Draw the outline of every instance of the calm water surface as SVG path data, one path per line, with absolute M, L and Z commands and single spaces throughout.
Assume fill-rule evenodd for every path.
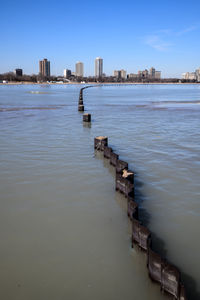
M 131 298 L 146 300 L 169 299 L 166 295 L 160 294 L 159 286 L 151 283 L 147 275 L 145 254 L 130 247 L 130 224 L 126 215 L 126 200 L 114 190 L 114 169 L 99 155 L 94 155 L 93 140 L 95 135 L 107 135 L 111 145 L 136 173 L 136 199 L 140 206 L 140 216 L 153 233 L 153 247 L 181 269 L 191 299 L 200 299 L 200 242 L 199 237 L 200 215 L 200 132 L 200 87 L 196 85 L 110 86 L 88 89 L 84 91 L 84 100 L 87 111 L 92 113 L 93 122 L 90 128 L 82 125 L 82 114 L 77 112 L 77 103 L 80 86 L 30 86 L 0 86 L 0 178 L 1 186 L 0 209 L 0 260 L 1 264 L 0 283 L 0 298 L 8 300 L 73 299 L 78 300 L 101 299 L 118 300 Z

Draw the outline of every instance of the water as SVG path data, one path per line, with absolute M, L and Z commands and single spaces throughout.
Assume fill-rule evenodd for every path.
M 0 298 L 8 300 L 41 299 L 100 299 L 119 300 L 133 297 L 137 299 L 169 299 L 166 295 L 161 294 L 158 285 L 152 284 L 147 275 L 145 254 L 130 246 L 130 224 L 126 215 L 126 200 L 114 190 L 114 169 L 99 155 L 94 156 L 93 145 L 94 136 L 106 134 L 109 138 L 109 144 L 120 154 L 120 158 L 129 162 L 129 167 L 136 172 L 136 199 L 140 207 L 140 216 L 153 234 L 153 247 L 181 269 L 191 299 L 199 299 L 200 287 L 200 246 L 199 235 L 200 215 L 199 156 L 200 150 L 199 139 L 200 89 L 198 85 L 107 86 L 88 89 L 84 90 L 84 101 L 87 111 L 91 112 L 93 121 L 91 127 L 82 124 L 82 114 L 77 111 L 78 93 L 81 86 L 50 86 L 29 85 L 25 86 L 0 86 L 0 123 L 1 127 L 0 140 L 0 180 L 1 184 L 0 211 L 0 234 L 1 238 L 0 255 L 1 260 L 0 287 Z

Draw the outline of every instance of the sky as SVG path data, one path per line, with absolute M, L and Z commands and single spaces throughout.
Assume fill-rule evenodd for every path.
M 62 75 L 65 68 L 75 71 L 75 63 L 81 60 L 84 64 L 84 72 L 86 76 L 94 75 L 94 61 L 97 56 L 103 57 L 105 75 L 113 75 L 113 70 L 124 69 L 129 73 L 135 73 L 139 70 L 148 69 L 153 66 L 162 73 L 162 77 L 181 77 L 181 74 L 187 71 L 191 72 L 200 67 L 200 20 L 199 16 L 200 6 L 200 1 L 195 0 L 187 1 L 172 0 L 162 1 L 153 0 L 133 1 L 104 0 L 98 1 L 78 0 L 74 1 L 62 0 L 56 1 L 36 0 L 32 1 L 14 0 L 6 1 L 1 1 L 0 12 L 0 73 L 12 71 L 16 68 L 22 68 L 25 74 L 37 74 L 39 70 L 39 60 L 46 58 L 51 61 L 51 75 Z

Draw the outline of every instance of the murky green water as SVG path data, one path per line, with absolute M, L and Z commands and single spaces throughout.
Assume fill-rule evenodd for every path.
M 183 272 L 185 281 L 192 299 L 198 299 L 200 291 L 200 243 L 199 239 L 200 211 L 200 154 L 199 134 L 200 122 L 200 89 L 198 85 L 178 86 L 137 86 L 95 87 L 84 91 L 84 103 L 93 120 L 91 127 L 83 126 L 81 113 L 76 110 L 80 86 L 0 86 L 0 171 L 1 192 L 0 203 L 0 234 L 1 238 L 0 255 L 1 266 L 0 281 L 0 298 L 8 300 L 41 299 L 98 299 L 169 299 L 160 293 L 159 286 L 151 283 L 146 270 L 146 261 L 145 254 L 130 247 L 130 225 L 126 215 L 126 200 L 114 190 L 114 171 L 100 155 L 94 156 L 93 145 L 94 135 L 108 135 L 110 144 L 120 154 L 120 158 L 129 162 L 130 168 L 136 172 L 136 198 L 140 206 L 140 216 L 152 231 L 154 236 L 153 245 Z

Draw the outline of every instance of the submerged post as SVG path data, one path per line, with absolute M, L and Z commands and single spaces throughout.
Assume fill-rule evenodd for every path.
M 87 113 L 83 115 L 83 121 L 86 122 L 91 122 L 91 114 L 90 114 Z

